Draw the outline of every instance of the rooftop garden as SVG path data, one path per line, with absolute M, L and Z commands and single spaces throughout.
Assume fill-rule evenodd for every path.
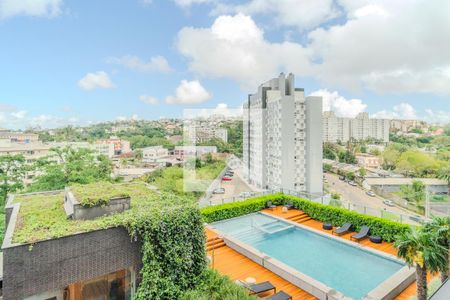
M 126 184 L 118 184 L 114 185 L 114 190 L 119 191 L 121 195 L 129 195 L 131 198 L 131 208 L 124 212 L 112 215 L 100 217 L 93 220 L 72 220 L 67 218 L 63 205 L 64 201 L 64 193 L 20 194 L 15 196 L 14 203 L 21 203 L 15 231 L 13 237 L 13 243 L 32 243 L 43 240 L 61 237 L 73 234 L 119 226 L 125 224 L 131 218 L 142 213 L 144 211 L 152 211 L 174 205 L 191 204 L 195 202 L 191 199 L 173 195 L 165 194 L 161 195 L 153 192 L 143 183 L 130 183 Z M 79 189 L 84 188 L 88 191 L 85 195 L 95 195 L 94 191 L 98 188 L 98 183 L 80 186 Z M 117 193 L 112 192 L 108 192 L 108 195 L 117 195 Z M 102 196 L 94 198 L 101 199 L 108 197 Z M 102 186 L 101 190 L 106 187 Z
M 84 185 L 74 185 L 70 187 L 70 189 L 75 197 L 82 206 L 90 207 L 108 204 L 110 199 L 115 198 L 130 197 L 130 194 L 126 191 L 124 191 L 123 185 L 119 185 L 108 182 L 97 182 L 96 184 Z

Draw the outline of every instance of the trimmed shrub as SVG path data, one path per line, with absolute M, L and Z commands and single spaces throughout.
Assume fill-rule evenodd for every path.
M 245 201 L 213 206 L 201 209 L 201 213 L 204 221 L 210 223 L 259 211 L 265 208 L 267 201 L 271 201 L 276 205 L 283 205 L 289 201 L 293 202 L 295 208 L 303 211 L 312 218 L 319 221 L 331 223 L 335 226 L 340 226 L 347 222 L 352 223 L 358 231 L 362 226 L 370 226 L 370 235 L 379 235 L 386 241 L 390 242 L 394 241 L 395 237 L 400 234 L 410 230 L 410 226 L 392 221 L 373 216 L 365 215 L 342 208 L 325 205 L 296 197 L 279 193 L 250 199 Z

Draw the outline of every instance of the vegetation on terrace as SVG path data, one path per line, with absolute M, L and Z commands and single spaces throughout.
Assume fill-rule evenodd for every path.
M 372 235 L 379 235 L 386 241 L 391 242 L 395 240 L 396 236 L 410 230 L 409 226 L 392 221 L 376 217 L 361 214 L 341 208 L 325 205 L 296 197 L 279 193 L 250 199 L 245 201 L 225 204 L 203 208 L 201 210 L 202 215 L 205 222 L 209 223 L 239 216 L 259 211 L 265 208 L 267 201 L 271 201 L 276 205 L 283 205 L 289 201 L 293 202 L 295 208 L 303 211 L 311 217 L 319 221 L 331 223 L 335 226 L 340 226 L 347 222 L 352 223 L 358 231 L 362 226 L 370 226 Z
M 111 182 L 99 182 L 95 184 L 85 185 L 74 185 L 70 187 L 70 189 L 75 197 L 81 205 L 85 206 L 90 207 L 101 205 L 105 205 L 109 203 L 110 199 L 114 198 L 125 197 L 130 197 L 130 194 L 124 191 L 123 186 L 110 183 Z
M 24 194 L 16 195 L 13 203 L 21 203 L 15 231 L 13 237 L 13 243 L 31 243 L 43 240 L 62 237 L 72 234 L 120 226 L 146 211 L 152 211 L 178 205 L 193 204 L 194 202 L 192 199 L 164 193 L 158 194 L 148 189 L 144 183 L 117 184 L 120 189 L 122 194 L 128 194 L 131 198 L 131 208 L 124 212 L 107 216 L 100 217 L 93 220 L 72 220 L 68 219 L 63 208 L 64 196 L 63 192 L 52 194 L 47 193 L 35 194 Z M 95 189 L 97 184 L 81 186 L 87 189 Z

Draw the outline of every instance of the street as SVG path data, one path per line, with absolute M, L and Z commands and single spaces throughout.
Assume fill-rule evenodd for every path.
M 346 182 L 339 179 L 337 175 L 333 174 L 326 173 L 325 176 L 328 182 L 327 184 L 329 188 L 330 192 L 338 192 L 341 196 L 341 200 L 346 201 L 358 206 L 364 206 L 375 209 L 380 210 L 386 210 L 386 211 L 409 216 L 416 215 L 402 208 L 394 206 L 392 207 L 384 204 L 383 201 L 385 199 L 379 196 L 373 197 L 367 195 L 365 190 L 358 186 L 351 186 Z

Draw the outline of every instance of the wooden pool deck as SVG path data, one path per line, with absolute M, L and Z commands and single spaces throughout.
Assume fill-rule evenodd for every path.
M 272 282 L 277 287 L 277 291 L 282 290 L 293 296 L 293 300 L 317 299 L 305 291 L 292 284 L 225 245 L 215 232 L 208 229 L 206 230 L 207 240 L 207 255 L 214 258 L 211 267 L 228 276 L 233 280 L 244 280 L 249 277 L 253 277 L 257 282 L 268 281 Z M 282 207 L 280 206 L 273 210 L 267 209 L 262 211 L 264 212 L 278 216 L 327 233 L 331 235 L 331 230 L 327 231 L 322 229 L 322 222 L 317 221 L 312 219 L 301 211 L 297 210 L 290 210 L 287 212 L 282 212 Z M 395 256 L 397 252 L 392 243 L 383 242 L 380 244 L 371 243 L 367 238 L 360 242 L 361 245 L 375 249 Z M 413 283 L 394 299 L 397 300 L 407 300 L 416 294 L 416 284 Z M 355 233 L 348 233 L 340 237 L 350 241 L 350 236 Z M 260 296 L 269 296 L 270 294 L 260 294 Z

